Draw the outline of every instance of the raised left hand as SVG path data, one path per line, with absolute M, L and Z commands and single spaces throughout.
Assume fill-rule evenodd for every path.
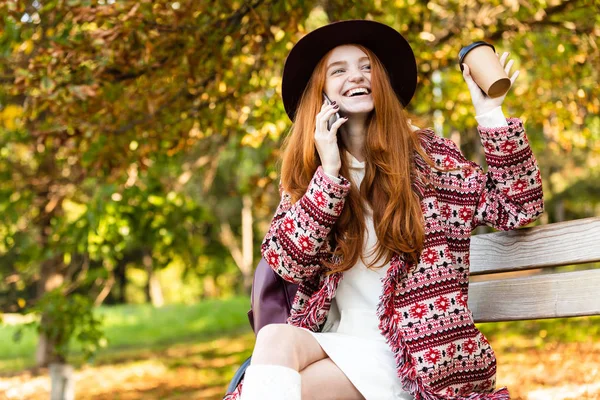
M 470 92 L 476 115 L 481 115 L 499 106 L 501 106 L 508 92 L 499 97 L 491 98 L 484 93 L 474 81 L 471 76 L 469 67 L 463 63 L 463 76 Z M 505 51 L 500 58 L 499 56 L 499 61 L 508 76 L 510 76 L 510 70 L 514 61 L 511 60 L 506 63 L 509 53 Z M 512 88 L 519 74 L 519 70 L 516 70 L 510 78 Z

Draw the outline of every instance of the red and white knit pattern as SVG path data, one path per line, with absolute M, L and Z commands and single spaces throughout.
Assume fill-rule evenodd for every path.
M 467 303 L 468 293 L 470 233 L 478 225 L 487 224 L 501 230 L 510 230 L 531 222 L 544 212 L 540 173 L 520 120 L 508 119 L 508 127 L 494 128 L 478 128 L 485 151 L 489 172 L 484 173 L 481 167 L 467 160 L 452 141 L 436 136 L 432 130 L 421 130 L 422 147 L 437 166 L 451 171 L 439 171 L 431 168 L 416 154 L 415 164 L 422 178 L 415 181 L 415 189 L 420 195 L 425 224 L 425 243 L 418 265 L 412 265 L 399 254 L 395 254 L 383 283 L 383 292 L 377 312 L 380 321 L 379 328 L 396 357 L 398 373 L 405 390 L 411 392 L 417 400 L 492 399 L 497 400 L 510 398 L 505 387 L 493 393 L 495 385 L 496 359 L 488 341 L 475 326 Z M 322 329 L 342 274 L 325 275 L 320 261 L 332 251 L 327 237 L 337 217 L 341 214 L 351 183 L 343 177 L 338 184 L 328 177 L 319 166 L 304 196 L 293 205 L 285 192 L 262 246 L 262 253 L 272 268 L 286 280 L 300 284 L 288 323 L 315 331 Z M 226 399 L 233 400 L 237 395 L 229 395 Z

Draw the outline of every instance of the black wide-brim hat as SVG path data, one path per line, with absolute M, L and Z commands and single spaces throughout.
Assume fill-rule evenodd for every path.
M 375 54 L 384 66 L 388 74 L 392 86 L 400 102 L 406 107 L 415 93 L 417 82 L 417 69 L 415 56 L 407 40 L 398 32 L 390 26 L 378 22 L 367 20 L 348 20 L 329 24 L 312 31 L 299 40 L 289 53 L 285 63 L 282 81 L 282 95 L 285 111 L 293 122 L 298 104 L 315 68 L 319 62 L 329 51 L 338 46 L 346 44 L 357 44 L 365 46 Z

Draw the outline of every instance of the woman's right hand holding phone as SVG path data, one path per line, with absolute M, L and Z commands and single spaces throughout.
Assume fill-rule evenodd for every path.
M 339 111 L 339 106 L 334 102 L 329 105 L 325 101 L 316 117 L 315 144 L 324 172 L 329 175 L 337 177 L 341 166 L 341 160 L 339 148 L 337 142 L 337 132 L 339 127 L 348 120 L 346 117 L 338 118 L 331 126 L 328 130 L 328 121 L 335 113 Z

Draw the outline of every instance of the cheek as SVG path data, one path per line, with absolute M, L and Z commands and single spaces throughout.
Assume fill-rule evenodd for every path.
M 334 80 L 330 80 L 325 82 L 324 91 L 328 94 L 332 101 L 336 101 L 340 99 L 342 96 L 341 97 L 340 92 L 342 89 L 341 83 Z

